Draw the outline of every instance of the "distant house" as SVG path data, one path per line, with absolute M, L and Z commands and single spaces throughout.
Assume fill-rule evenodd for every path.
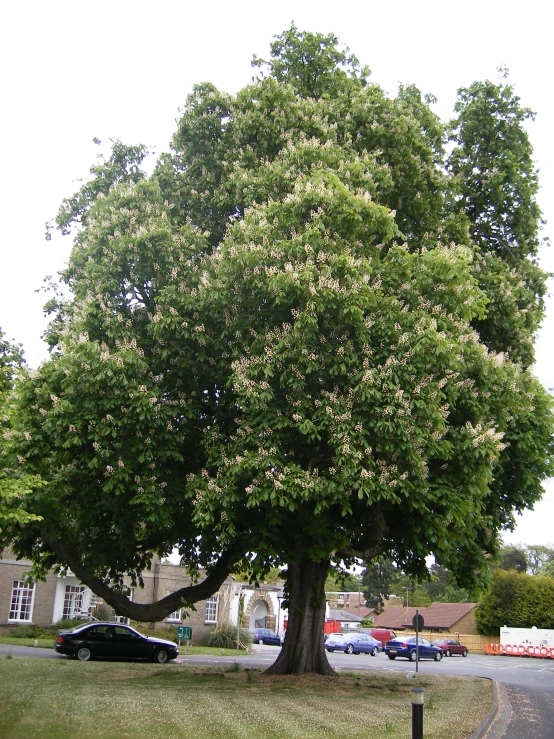
M 476 634 L 474 613 L 477 603 L 434 603 L 429 606 L 420 608 L 386 607 L 382 613 L 375 616 L 374 623 L 375 627 L 389 628 L 396 631 L 413 630 L 412 621 L 417 609 L 424 620 L 424 630 L 439 633 L 453 633 Z
M 329 608 L 327 618 L 329 621 L 340 622 L 341 631 L 344 630 L 358 629 L 362 618 L 346 610 Z
M 90 619 L 102 601 L 70 572 L 62 576 L 49 571 L 44 581 L 29 582 L 27 578 L 31 565 L 29 560 L 17 559 L 11 549 L 5 549 L 0 556 L 0 634 L 10 627 L 27 624 L 42 627 L 50 627 L 61 619 Z M 180 609 L 169 615 L 164 621 L 153 625 L 157 627 L 185 624 L 193 627 L 193 642 L 198 642 L 202 634 L 219 622 L 237 623 L 239 604 L 241 608 L 241 625 L 245 628 L 265 627 L 274 629 L 281 633 L 287 616 L 286 610 L 282 610 L 283 590 L 281 585 L 261 585 L 257 587 L 246 583 L 238 583 L 230 576 L 214 596 L 195 604 L 196 611 Z M 149 603 L 160 599 L 191 582 L 184 568 L 154 558 L 150 569 L 143 573 L 144 588 L 129 588 L 129 598 L 138 603 Z

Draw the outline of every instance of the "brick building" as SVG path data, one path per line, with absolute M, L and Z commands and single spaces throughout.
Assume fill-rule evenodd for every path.
M 25 624 L 48 628 L 63 618 L 89 618 L 101 601 L 69 571 L 64 577 L 49 571 L 44 581 L 28 582 L 26 578 L 30 570 L 31 561 L 23 559 L 18 560 L 10 549 L 5 549 L 0 559 L 0 634 L 10 627 Z M 216 594 L 195 604 L 195 610 L 180 609 L 167 617 L 164 622 L 149 625 L 160 628 L 183 624 L 193 628 L 193 643 L 198 642 L 202 634 L 219 622 L 237 623 L 239 604 L 241 609 L 241 625 L 245 628 L 266 627 L 282 632 L 287 613 L 280 608 L 283 597 L 282 587 L 278 585 L 261 585 L 257 587 L 228 578 Z M 183 567 L 154 558 L 150 569 L 143 573 L 144 587 L 130 589 L 130 599 L 138 603 L 148 603 L 161 599 L 172 592 L 190 584 L 190 579 Z

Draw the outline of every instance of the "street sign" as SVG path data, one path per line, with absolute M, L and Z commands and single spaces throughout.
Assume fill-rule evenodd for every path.
M 412 625 L 415 631 L 418 632 L 423 630 L 424 626 L 424 620 L 422 616 L 418 613 L 416 613 L 413 618 L 412 621 Z
M 177 626 L 177 639 L 181 639 L 190 641 L 192 637 L 192 627 L 186 626 Z

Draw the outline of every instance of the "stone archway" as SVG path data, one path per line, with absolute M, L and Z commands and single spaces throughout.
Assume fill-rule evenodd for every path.
M 264 592 L 259 590 L 255 590 L 250 598 L 242 616 L 242 624 L 243 628 L 255 628 L 264 622 L 264 628 L 275 629 L 276 623 L 276 618 L 272 601 L 270 597 Z

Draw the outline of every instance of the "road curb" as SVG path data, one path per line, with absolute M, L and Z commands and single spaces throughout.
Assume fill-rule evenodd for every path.
M 499 685 L 495 680 L 491 680 L 493 687 L 493 704 L 491 709 L 474 731 L 469 737 L 468 739 L 480 739 L 485 736 L 496 717 L 498 713 L 501 700 L 501 695 Z

